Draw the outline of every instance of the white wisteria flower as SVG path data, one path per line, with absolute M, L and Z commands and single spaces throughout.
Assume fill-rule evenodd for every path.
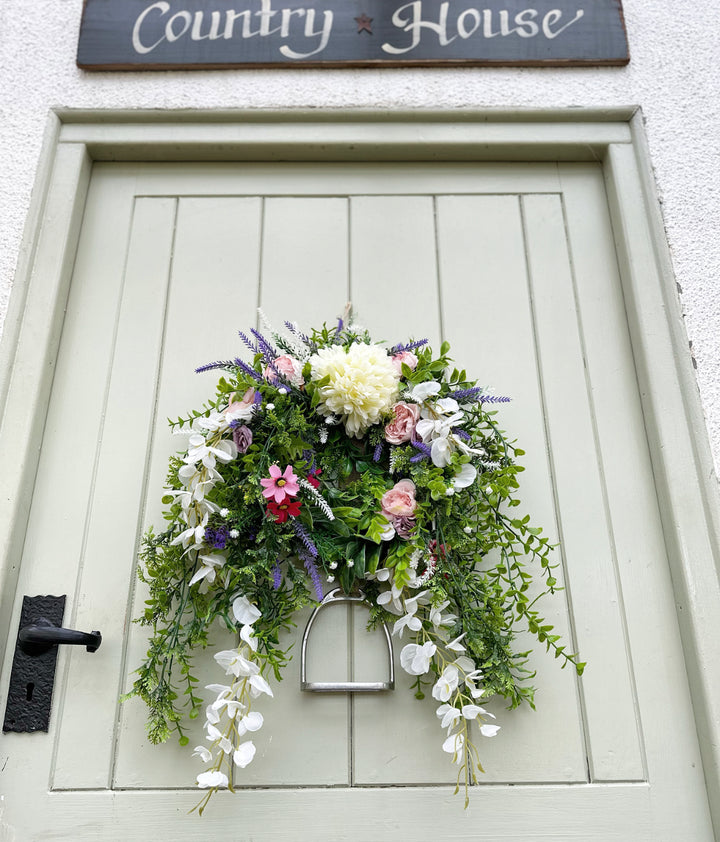
M 407 644 L 401 651 L 400 659 L 402 668 L 411 675 L 422 675 L 428 672 L 430 666 L 430 662 L 437 650 L 437 646 L 429 640 L 422 645 L 416 644 Z
M 259 670 L 259 666 L 253 662 L 244 657 L 240 650 L 224 650 L 215 654 L 214 657 L 218 664 L 226 670 L 226 675 L 234 674 L 236 677 L 245 676 L 249 676 L 256 677 Z
M 461 712 L 455 707 L 448 704 L 442 704 L 437 708 L 436 713 L 437 717 L 441 720 L 441 727 L 446 728 L 452 727 L 461 717 Z
M 226 788 L 228 785 L 228 778 L 226 774 L 220 771 L 214 770 L 203 772 L 197 776 L 197 783 L 200 788 Z
M 196 746 L 193 752 L 193 756 L 199 756 L 203 763 L 208 763 L 212 758 L 212 753 L 205 746 L 199 745 L 201 746 Z
M 458 687 L 459 681 L 459 673 L 457 668 L 452 665 L 448 665 L 445 669 L 433 687 L 432 692 L 432 696 L 437 700 L 443 702 L 447 702 Z
M 233 761 L 239 768 L 246 768 L 253 759 L 256 753 L 256 749 L 252 741 L 246 741 L 238 746 L 233 755 Z
M 340 415 L 349 436 L 360 438 L 370 426 L 378 423 L 383 415 L 388 413 L 398 396 L 399 374 L 386 350 L 380 346 L 356 343 L 347 348 L 338 345 L 322 348 L 309 359 L 312 369 L 311 379 L 316 382 L 328 377 L 330 382 L 318 387 L 320 398 L 319 410 L 325 415 Z
M 262 616 L 260 610 L 248 600 L 246 596 L 242 595 L 234 599 L 232 607 L 233 614 L 237 622 L 243 625 L 250 625 Z
M 463 758 L 463 751 L 465 739 L 463 734 L 453 734 L 446 739 L 443 744 L 442 750 L 453 755 L 453 763 L 460 765 Z

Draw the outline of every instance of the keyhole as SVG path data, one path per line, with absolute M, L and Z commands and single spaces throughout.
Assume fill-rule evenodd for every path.
M 34 690 L 34 684 L 33 682 L 29 682 L 26 687 L 26 700 L 28 701 L 32 701 L 33 694 Z

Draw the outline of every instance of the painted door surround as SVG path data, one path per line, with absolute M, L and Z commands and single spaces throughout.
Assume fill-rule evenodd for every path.
M 14 638 L 11 610 L 29 500 L 33 483 L 69 283 L 92 164 L 96 160 L 297 160 L 301 161 L 598 160 L 602 162 L 622 280 L 632 346 L 663 523 L 706 782 L 716 826 L 720 826 L 720 781 L 718 752 L 720 725 L 720 649 L 714 632 L 720 624 L 720 593 L 717 580 L 717 493 L 696 390 L 638 116 L 631 109 L 611 113 L 583 112 L 484 113 L 260 112 L 230 114 L 154 113 L 102 114 L 63 112 L 51 117 L 52 128 L 39 174 L 0 354 L 0 404 L 4 410 L 0 440 L 0 464 L 7 466 L 0 508 L 0 587 L 3 630 Z

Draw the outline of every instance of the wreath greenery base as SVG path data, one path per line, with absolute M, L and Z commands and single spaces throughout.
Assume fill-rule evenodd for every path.
M 400 663 L 418 700 L 431 693 L 443 733 L 442 748 L 457 766 L 458 786 L 475 783 L 481 767 L 476 737 L 493 737 L 500 728 L 482 703 L 494 694 L 506 698 L 511 709 L 524 701 L 534 706 L 527 652 L 513 650 L 518 622 L 560 660 L 581 674 L 584 666 L 540 615 L 527 564 L 534 564 L 545 594 L 559 590 L 549 541 L 527 516 L 517 514 L 521 450 L 498 428 L 496 406 L 504 402 L 452 364 L 446 342 L 436 356 L 425 340 L 397 344 L 389 349 L 373 341 L 366 330 L 343 320 L 304 335 L 294 323 L 239 335 L 251 353 L 249 362 L 238 358 L 204 365 L 198 371 L 223 370 L 213 398 L 200 409 L 169 423 L 174 431 L 189 434 L 187 449 L 169 461 L 163 529 L 144 535 L 139 576 L 150 590 L 141 622 L 152 630 L 147 656 L 127 697 L 139 696 L 149 707 L 148 732 L 151 743 L 163 743 L 173 731 L 186 746 L 185 717 L 196 718 L 205 706 L 205 743 L 193 751 L 208 767 L 196 780 L 207 791 L 199 805 L 200 814 L 217 788 L 232 788 L 233 773 L 253 761 L 255 733 L 263 727 L 261 700 L 274 696 L 268 678 L 280 679 L 291 654 L 279 642 L 300 607 L 322 599 L 325 590 L 339 585 L 347 595 L 363 590 L 372 628 L 384 621 L 401 644 Z M 193 672 L 193 652 L 208 645 L 208 630 L 217 622 L 238 634 L 238 647 L 213 654 L 225 678 L 207 687 L 211 701 L 204 700 Z

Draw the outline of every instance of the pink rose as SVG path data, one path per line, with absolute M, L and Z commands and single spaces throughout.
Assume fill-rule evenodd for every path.
M 381 505 L 383 514 L 389 519 L 412 516 L 417 506 L 417 502 L 415 499 L 416 486 L 410 479 L 404 479 L 397 482 L 394 487 L 385 493 L 381 499 Z
M 274 371 L 272 367 L 267 366 L 264 371 L 264 377 L 269 380 L 277 379 L 277 372 L 288 382 L 295 387 L 300 387 L 305 383 L 302 374 L 303 364 L 295 358 L 289 355 L 282 355 L 277 357 L 273 361 Z
M 420 407 L 416 404 L 412 403 L 410 404 L 400 401 L 393 406 L 394 418 L 390 423 L 386 425 L 384 434 L 386 441 L 392 444 L 397 445 L 411 440 L 414 431 L 420 417 Z
M 416 355 L 409 351 L 403 351 L 394 355 L 390 360 L 400 375 L 402 372 L 402 364 L 406 365 L 413 370 L 417 367 L 418 359 Z
M 251 386 L 244 394 L 240 401 L 232 401 L 224 411 L 227 421 L 238 420 L 248 420 L 251 418 L 254 405 L 254 398 L 255 390 Z

